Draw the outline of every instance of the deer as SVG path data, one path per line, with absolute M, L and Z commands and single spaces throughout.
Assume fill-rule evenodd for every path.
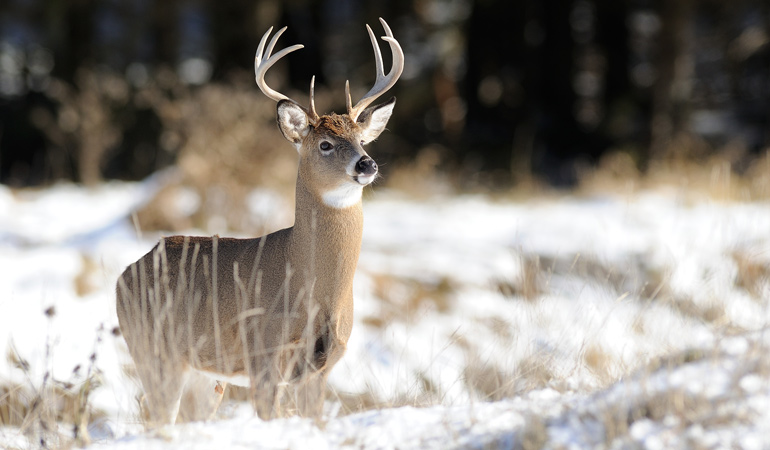
M 353 325 L 353 281 L 360 253 L 363 230 L 362 191 L 379 176 L 377 163 L 363 149 L 383 132 L 394 109 L 395 97 L 378 105 L 370 106 L 396 83 L 404 69 L 404 54 L 387 23 L 380 18 L 392 56 L 391 70 L 385 74 L 380 47 L 371 28 L 366 25 L 375 56 L 376 78 L 373 87 L 353 106 L 348 80 L 345 85 L 346 113 L 318 115 L 314 103 L 314 75 L 311 79 L 308 108 L 267 86 L 264 75 L 281 57 L 304 47 L 300 43 L 271 54 L 285 26 L 267 43 L 272 27 L 262 36 L 255 58 L 255 82 L 265 96 L 276 102 L 277 128 L 298 152 L 294 225 L 257 238 L 171 236 L 160 239 L 155 247 L 124 270 L 116 284 L 116 306 L 119 325 L 144 393 L 140 405 L 148 428 L 173 424 L 181 417 L 186 420 L 208 420 L 215 415 L 228 384 L 246 386 L 256 413 L 263 421 L 293 413 L 316 418 L 322 414 L 327 381 L 330 371 L 343 356 Z

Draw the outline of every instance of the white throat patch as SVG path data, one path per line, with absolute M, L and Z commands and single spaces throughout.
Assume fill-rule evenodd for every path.
M 363 185 L 346 182 L 335 188 L 327 191 L 322 194 L 322 200 L 327 206 L 338 209 L 344 209 L 353 206 L 361 200 L 363 188 Z

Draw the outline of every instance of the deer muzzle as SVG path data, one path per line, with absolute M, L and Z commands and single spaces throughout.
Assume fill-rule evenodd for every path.
M 375 161 L 367 155 L 360 158 L 355 165 L 355 170 L 356 174 L 354 177 L 355 181 L 362 185 L 369 185 L 375 178 L 378 171 L 378 167 Z
M 376 174 L 378 170 L 378 167 L 375 161 L 371 158 L 367 156 L 363 156 L 356 164 L 355 168 L 358 175 L 370 176 Z

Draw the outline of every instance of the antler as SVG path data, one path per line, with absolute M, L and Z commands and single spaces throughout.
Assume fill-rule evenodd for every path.
M 394 37 L 391 30 L 383 18 L 379 19 L 386 33 L 381 39 L 389 43 L 393 58 L 393 63 L 389 73 L 385 76 L 383 65 L 382 56 L 374 34 L 368 25 L 366 25 L 374 51 L 376 62 L 376 79 L 374 85 L 355 106 L 352 106 L 352 102 L 349 89 L 349 84 L 346 80 L 346 102 L 348 114 L 353 121 L 356 121 L 360 113 L 375 100 L 394 85 L 402 73 L 404 66 L 404 54 L 398 42 Z
M 279 38 L 288 27 L 284 27 L 275 34 L 265 49 L 265 45 L 268 37 L 271 33 L 274 27 L 271 27 L 263 36 L 259 44 L 255 57 L 255 76 L 256 82 L 262 92 L 268 97 L 276 102 L 286 99 L 291 99 L 267 86 L 264 78 L 267 71 L 272 65 L 287 54 L 304 47 L 303 45 L 299 44 L 283 49 L 274 55 L 270 56 Z M 313 75 L 310 85 L 310 104 L 309 109 L 303 108 L 313 122 L 319 118 L 314 105 L 314 81 L 315 77 Z

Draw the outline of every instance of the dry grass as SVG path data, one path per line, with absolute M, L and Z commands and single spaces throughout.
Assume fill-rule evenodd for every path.
M 534 354 L 518 362 L 515 375 L 517 384 L 517 392 L 524 392 L 545 387 L 549 385 L 556 377 L 550 368 L 549 360 L 549 356 L 544 354 Z
M 426 407 L 441 403 L 442 394 L 425 374 L 417 374 L 419 380 L 417 385 L 412 386 L 405 392 L 385 398 L 379 397 L 371 390 L 356 393 L 340 391 L 329 387 L 325 396 L 326 400 L 337 404 L 336 414 L 340 416 L 348 415 L 373 410 L 396 408 L 407 406 L 416 407 Z
M 651 392 L 647 395 L 636 395 L 627 401 L 613 402 L 602 411 L 600 419 L 604 426 L 606 444 L 627 441 L 629 431 L 635 422 L 646 419 L 659 423 L 675 423 L 678 430 L 684 430 L 694 425 L 708 429 L 753 423 L 754 415 L 749 408 L 742 408 L 742 397 L 748 395 L 736 385 L 729 391 L 716 396 L 709 394 L 708 390 L 696 391 L 688 390 L 686 385 L 678 388 L 670 386 L 658 391 Z M 647 378 L 674 371 L 686 365 L 713 358 L 716 365 L 725 355 L 706 355 L 699 351 L 688 351 L 682 353 L 654 361 L 648 366 L 637 370 L 637 377 Z M 736 383 L 744 376 L 754 374 L 766 380 L 768 376 L 767 363 L 755 364 L 763 359 L 754 351 L 742 358 L 733 374 Z
M 30 365 L 11 344 L 6 355 L 9 364 L 21 373 L 26 379 L 25 383 L 12 382 L 0 384 L 0 425 L 16 427 L 28 440 L 31 446 L 42 448 L 68 448 L 74 445 L 83 446 L 90 443 L 88 426 L 107 416 L 104 412 L 96 409 L 90 404 L 90 395 L 101 386 L 100 371 L 96 365 L 97 357 L 96 353 L 90 354 L 88 367 L 75 366 L 66 380 L 56 379 L 48 371 L 39 383 L 35 381 L 29 371 Z M 52 320 L 55 315 L 55 310 L 49 307 L 44 313 Z M 47 357 L 50 358 L 50 346 L 46 344 Z M 101 339 L 101 331 L 97 340 Z
M 727 320 L 726 313 L 723 305 L 714 303 L 708 304 L 699 304 L 695 302 L 690 298 L 683 297 L 674 299 L 668 303 L 672 307 L 683 315 L 701 320 L 704 322 L 719 325 L 726 324 Z
M 373 284 L 372 294 L 380 301 L 381 312 L 376 316 L 364 317 L 363 322 L 368 325 L 378 328 L 383 328 L 393 321 L 410 322 L 419 319 L 420 315 L 427 311 L 436 311 L 440 313 L 448 313 L 452 306 L 452 295 L 455 291 L 454 282 L 448 278 L 444 278 L 428 281 L 416 278 L 397 277 L 387 274 L 375 274 L 371 276 Z
M 552 381 L 556 379 L 549 366 L 549 356 L 542 354 L 534 354 L 519 361 L 512 367 L 503 367 L 502 362 L 494 359 L 481 359 L 473 349 L 466 349 L 466 359 L 462 374 L 462 381 L 469 391 L 476 393 L 481 401 L 496 401 L 520 395 L 526 392 L 551 386 Z
M 615 377 L 612 372 L 613 359 L 600 345 L 590 344 L 584 350 L 582 356 L 583 361 L 587 367 L 596 377 L 601 383 L 606 385 L 615 380 Z
M 19 427 L 25 422 L 25 418 L 30 414 L 34 400 L 34 395 L 30 393 L 27 387 L 21 384 L 15 383 L 0 385 L 0 424 L 8 426 L 14 426 Z
M 428 146 L 418 152 L 412 160 L 402 162 L 389 168 L 384 180 L 387 187 L 404 192 L 414 198 L 421 199 L 464 193 L 481 193 L 497 198 L 522 202 L 566 195 L 604 195 L 609 194 L 632 195 L 651 190 L 674 191 L 685 206 L 705 197 L 719 201 L 760 201 L 770 199 L 770 147 L 752 154 L 738 142 L 730 142 L 717 149 L 693 136 L 682 136 L 671 143 L 671 149 L 663 159 L 644 161 L 637 151 L 620 149 L 606 152 L 596 164 L 579 169 L 577 185 L 568 191 L 560 190 L 549 185 L 535 173 L 517 174 L 515 184 L 506 183 L 475 182 L 471 180 L 494 180 L 493 173 L 473 172 L 464 167 L 447 163 L 448 150 L 439 146 Z
M 670 293 L 668 269 L 649 266 L 643 256 L 627 259 L 620 263 L 605 262 L 592 255 L 578 254 L 573 256 L 555 257 L 519 252 L 516 257 L 520 260 L 521 269 L 520 274 L 496 281 L 496 290 L 508 298 L 522 298 L 528 301 L 536 301 L 543 295 L 549 293 L 552 281 L 557 278 L 565 278 L 578 279 L 608 288 L 619 296 L 633 294 L 642 299 L 650 300 L 668 298 Z
M 385 185 L 389 188 L 408 193 L 412 198 L 425 199 L 440 195 L 452 194 L 458 190 L 456 184 L 451 180 L 446 167 L 442 162 L 446 160 L 449 150 L 437 145 L 430 145 L 420 150 L 412 160 L 388 169 L 384 177 Z
M 75 277 L 74 281 L 75 293 L 80 297 L 84 297 L 96 291 L 101 288 L 98 277 L 101 272 L 101 267 L 89 256 L 85 254 L 81 254 L 82 267 L 80 273 Z
M 770 263 L 759 259 L 758 255 L 754 255 L 749 252 L 741 250 L 735 250 L 731 256 L 737 267 L 737 274 L 734 282 L 735 286 L 744 290 L 757 300 L 761 298 L 767 286 L 770 285 Z
M 595 256 L 583 254 L 578 254 L 573 257 L 567 258 L 540 257 L 543 265 L 548 268 L 551 277 L 560 276 L 582 279 L 610 289 L 618 295 L 626 293 L 635 293 L 646 299 L 657 295 L 666 287 L 666 275 L 658 269 L 652 268 L 647 265 L 642 257 L 631 258 L 619 263 L 602 261 Z
M 340 407 L 339 411 L 340 415 L 347 415 L 365 411 L 390 407 L 388 403 L 375 397 L 371 392 L 359 393 L 353 393 L 339 392 L 331 390 L 327 392 L 326 398 L 333 401 L 339 402 Z
M 526 418 L 525 424 L 519 435 L 518 448 L 522 450 L 538 450 L 544 448 L 548 440 L 548 432 L 545 421 L 538 417 L 533 415 L 531 415 Z
M 507 372 L 501 369 L 493 361 L 483 361 L 477 358 L 473 358 L 467 362 L 463 371 L 463 382 L 471 391 L 475 392 L 485 401 L 494 401 L 510 397 L 516 393 L 516 379 L 515 374 Z
M 604 194 L 608 192 L 632 194 L 645 190 L 653 190 L 665 187 L 675 188 L 683 201 L 687 203 L 704 196 L 720 201 L 758 201 L 770 198 L 770 148 L 756 155 L 750 154 L 737 143 L 729 143 L 720 149 L 713 149 L 703 142 L 691 138 L 680 140 L 671 144 L 684 150 L 672 154 L 665 159 L 648 162 L 646 169 L 642 172 L 639 168 L 639 164 L 631 154 L 620 151 L 609 153 L 602 157 L 597 167 L 587 170 L 582 174 L 578 188 L 578 193 L 589 194 Z
M 528 301 L 536 301 L 542 295 L 547 292 L 547 281 L 549 274 L 543 271 L 541 264 L 541 257 L 538 255 L 532 255 L 519 252 L 518 257 L 522 268 L 519 276 L 508 279 L 501 279 L 496 281 L 496 290 L 501 294 L 507 298 L 520 297 Z

